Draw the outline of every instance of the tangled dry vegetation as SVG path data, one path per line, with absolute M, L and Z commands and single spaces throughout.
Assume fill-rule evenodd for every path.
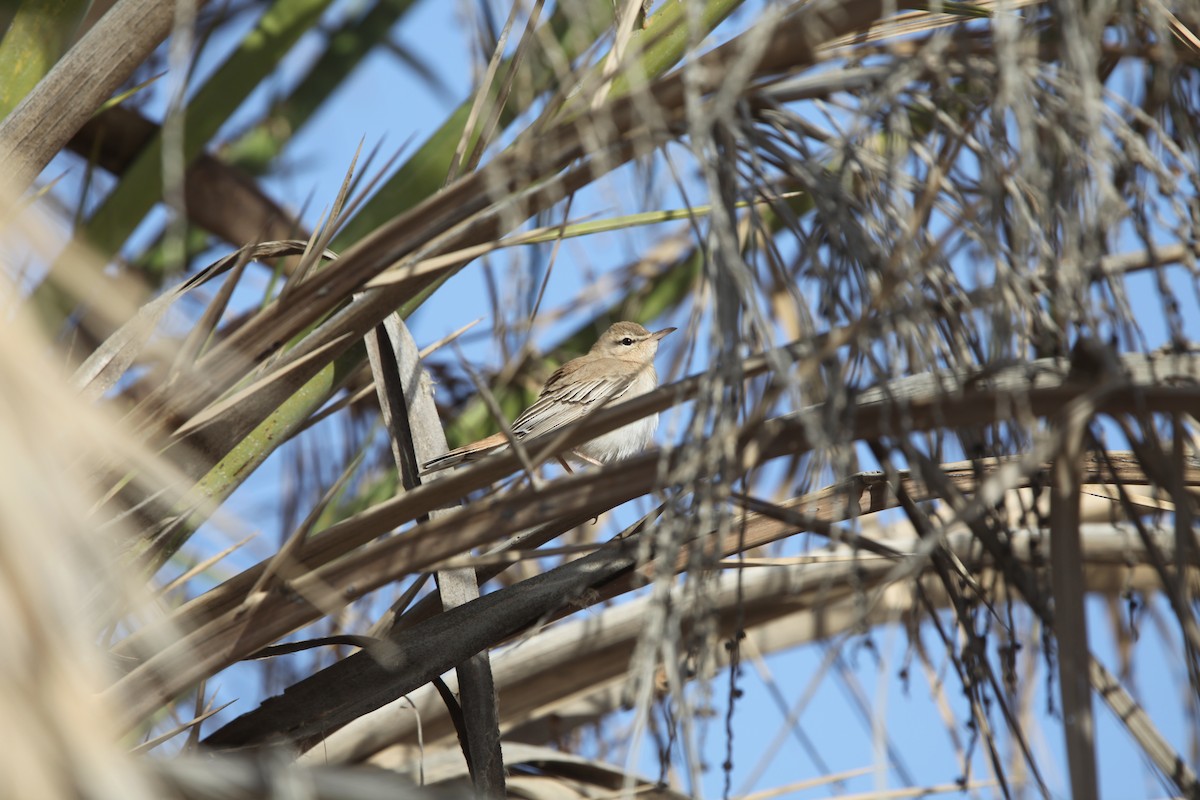
M 40 20 L 28 1 L 7 24 L 0 61 L 10 73 L 2 108 L 4 330 L 0 338 L 0 642 L 0 722 L 6 730 L 0 794 L 10 797 L 439 797 L 529 797 L 692 796 L 705 782 L 696 687 L 732 680 L 763 655 L 822 640 L 831 655 L 877 626 L 901 622 L 958 751 L 949 789 L 1012 796 L 1098 796 L 1094 714 L 1112 713 L 1126 732 L 1120 756 L 1149 766 L 1159 792 L 1199 798 L 1197 742 L 1167 735 L 1130 691 L 1135 647 L 1122 613 L 1112 615 L 1118 662 L 1099 658 L 1088 597 L 1152 607 L 1174 643 L 1185 719 L 1200 721 L 1196 416 L 1200 408 L 1199 311 L 1200 15 L 1194 3 L 1153 0 L 990 0 L 932 5 L 861 0 L 517 3 L 506 25 L 481 23 L 477 91 L 393 171 L 365 158 L 313 232 L 255 181 L 277 159 L 247 156 L 254 135 L 279 148 L 413 4 L 378 0 L 319 28 L 328 0 L 226 6 L 122 0 L 64 7 Z M 652 223 L 642 255 L 572 301 L 574 330 L 544 349 L 554 361 L 578 354 L 615 318 L 680 326 L 660 390 L 595 413 L 561 437 L 422 481 L 414 467 L 525 405 L 547 366 L 531 344 L 537 304 L 494 304 L 493 332 L 510 357 L 499 372 L 469 381 L 452 346 L 419 350 L 444 333 L 405 325 L 455 273 L 503 268 L 513 280 L 554 281 L 530 247 Z M 114 94 L 166 69 L 167 91 L 181 91 L 194 46 L 260 11 L 264 20 L 203 84 L 154 121 Z M 293 93 L 233 142 L 217 129 L 306 32 L 321 29 L 329 45 Z M 568 475 L 538 467 L 574 444 L 648 414 L 667 412 L 661 447 L 623 462 Z M 255 481 L 283 507 L 249 526 L 286 530 L 258 564 L 225 537 L 230 495 Z M 596 224 L 571 216 L 612 175 L 644 182 L 644 204 Z M 1062 765 L 1031 744 L 1034 684 L 1044 682 L 1061 717 Z M 73 196 L 62 171 L 114 175 L 106 197 Z M 613 740 L 624 764 L 569 750 L 585 730 Z M 133 232 L 160 202 L 179 212 L 148 248 Z M 271 694 L 232 713 L 222 709 L 249 673 Z M 621 746 L 659 735 L 659 776 Z M 686 214 L 662 212 L 666 184 L 689 200 Z M 277 282 L 247 289 L 248 275 L 274 273 Z M 290 462 L 295 485 L 263 465 Z M 797 773 L 809 786 L 846 778 Z

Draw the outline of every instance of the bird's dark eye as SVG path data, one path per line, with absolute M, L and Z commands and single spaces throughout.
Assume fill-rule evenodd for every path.
M 634 343 L 632 339 L 628 337 L 623 338 L 620 343 L 625 346 L 630 346 Z

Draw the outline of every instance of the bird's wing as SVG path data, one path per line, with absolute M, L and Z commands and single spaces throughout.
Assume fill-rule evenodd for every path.
M 614 377 L 611 370 L 603 364 L 592 363 L 582 368 L 572 362 L 568 362 L 551 376 L 536 401 L 513 422 L 511 429 L 515 437 L 520 440 L 538 437 L 558 430 L 584 417 L 593 411 L 626 395 L 637 376 Z M 507 445 L 507 439 L 502 432 L 456 449 L 423 464 L 421 475 L 477 460 Z
M 594 410 L 618 399 L 627 393 L 633 381 L 629 378 L 616 378 L 604 375 L 588 378 L 574 377 L 568 380 L 560 368 L 550 379 L 536 401 L 512 424 L 513 433 L 520 439 L 534 438 L 556 431 L 583 418 Z

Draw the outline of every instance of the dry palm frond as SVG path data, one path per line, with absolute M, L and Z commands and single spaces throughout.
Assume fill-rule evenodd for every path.
M 851 631 L 902 620 L 946 650 L 933 701 L 970 724 L 970 741 L 955 740 L 964 778 L 985 768 L 1004 793 L 1026 778 L 1050 792 L 1017 679 L 1020 646 L 1050 644 L 1073 793 L 1094 794 L 1098 765 L 1088 712 L 1094 694 L 1109 703 L 1171 792 L 1195 792 L 1195 768 L 1097 659 L 1084 599 L 1124 591 L 1150 592 L 1181 645 L 1184 684 L 1199 688 L 1196 419 L 1200 358 L 1193 344 L 1200 146 L 1196 128 L 1194 13 L 1156 1 L 891 4 L 870 0 L 768 4 L 705 43 L 738 2 L 666 3 L 656 11 L 600 0 L 601 27 L 561 50 L 551 41 L 585 2 L 513 9 L 508 24 L 528 20 L 519 42 L 494 35 L 474 101 L 401 174 L 437 177 L 371 226 L 350 175 L 311 241 L 250 245 L 155 298 L 126 274 L 45 245 L 56 237 L 30 226 L 59 291 L 92 304 L 70 358 L 30 334 L 25 288 L 5 289 L 11 335 L 0 339 L 0 447 L 9 457 L 0 539 L 10 573 L 0 620 L 64 682 L 44 680 L 14 661 L 6 720 L 32 713 L 59 761 L 17 747 L 27 791 L 68 792 L 95 768 L 98 793 L 121 783 L 190 796 L 265 789 L 244 762 L 232 762 L 226 787 L 200 780 L 183 759 L 151 771 L 118 751 L 116 736 L 144 730 L 151 743 L 204 713 L 206 686 L 248 657 L 303 648 L 282 638 L 342 628 L 316 641 L 364 647 L 327 668 L 291 672 L 285 692 L 208 733 L 210 750 L 285 741 L 335 762 L 388 757 L 397 768 L 454 748 L 451 729 L 465 741 L 475 786 L 499 794 L 499 763 L 544 765 L 510 785 L 517 791 L 583 795 L 634 788 L 671 794 L 618 770 L 499 748 L 498 735 L 601 722 L 632 698 L 631 740 L 659 733 L 658 708 L 670 723 L 662 770 L 700 783 L 699 720 L 687 684 L 727 670 L 735 690 L 741 632 L 762 652 L 825 639 L 834 666 Z M 676 230 L 659 239 L 654 269 L 631 268 L 579 291 L 590 316 L 563 340 L 565 354 L 610 314 L 689 317 L 677 364 L 690 376 L 589 418 L 560 436 L 418 485 L 411 462 L 443 437 L 415 344 L 392 315 L 412 313 L 457 272 L 495 258 L 531 289 L 519 304 L 493 291 L 497 339 L 521 339 L 521 355 L 498 374 L 534 382 L 544 365 L 524 337 L 549 285 L 562 280 L 564 244 L 540 274 L 521 261 L 549 232 L 557 248 L 606 178 L 633 174 L 647 184 L 640 211 L 679 205 L 662 187 L 672 182 L 688 207 L 686 240 Z M 202 550 L 159 616 L 146 614 L 129 564 L 152 565 L 203 539 L 222 502 L 302 430 L 317 464 L 294 497 L 278 549 L 222 581 Z M 111 29 L 136 3 L 107 15 L 0 129 L 14 171 L 44 165 L 168 29 L 158 6 L 138 28 Z M 537 468 L 561 450 L 653 413 L 674 412 L 669 447 L 574 476 L 543 478 Z M 304 252 L 285 284 L 231 314 L 260 259 Z M 482 669 L 463 679 L 463 713 L 428 683 L 463 663 L 480 665 L 495 647 L 497 693 Z M 90 54 L 109 70 L 64 112 L 64 79 Z M 229 219 L 242 194 L 230 192 L 230 207 L 206 218 L 232 236 L 271 207 L 265 195 L 252 197 L 253 219 Z M 378 404 L 336 397 L 369 357 Z M 641 519 L 604 543 L 589 518 L 622 519 L 632 500 Z M 381 497 L 367 474 L 379 463 L 399 476 L 395 496 Z M 348 217 L 357 232 L 325 266 L 318 258 Z M 481 380 L 475 390 L 498 417 L 511 396 Z M 410 692 L 425 739 L 413 743 L 414 716 L 385 711 Z M 323 793 L 346 774 L 295 772 Z M 332 447 L 312 445 L 331 420 L 348 422 Z M 422 574 L 439 571 L 439 593 L 420 598 Z M 195 303 L 180 335 L 166 311 Z M 54 690 L 81 708 L 71 730 Z M 606 213 L 631 237 L 638 213 Z M 97 35 L 125 44 L 120 55 L 97 53 Z M 95 651 L 111 638 L 116 678 Z M 405 580 L 396 602 L 372 594 Z M 1036 623 L 1011 623 L 1019 603 Z M 494 488 L 520 468 L 530 479 Z M 1012 653 L 988 647 L 997 630 Z M 536 549 L 569 532 L 565 546 Z

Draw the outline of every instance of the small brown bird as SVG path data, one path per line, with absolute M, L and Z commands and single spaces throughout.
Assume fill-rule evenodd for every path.
M 564 364 L 549 378 L 535 402 L 518 417 L 510 428 L 517 441 L 543 436 L 583 418 L 593 410 L 618 400 L 631 398 L 657 388 L 657 375 L 653 363 L 660 340 L 676 328 L 667 328 L 652 333 L 638 323 L 618 321 L 606 331 L 587 353 Z M 579 445 L 572 454 L 581 461 L 594 464 L 618 460 L 639 452 L 649 444 L 657 424 L 657 415 L 651 415 Z M 507 445 L 508 441 L 502 432 L 460 447 L 426 463 L 422 470 L 424 474 L 474 461 Z

